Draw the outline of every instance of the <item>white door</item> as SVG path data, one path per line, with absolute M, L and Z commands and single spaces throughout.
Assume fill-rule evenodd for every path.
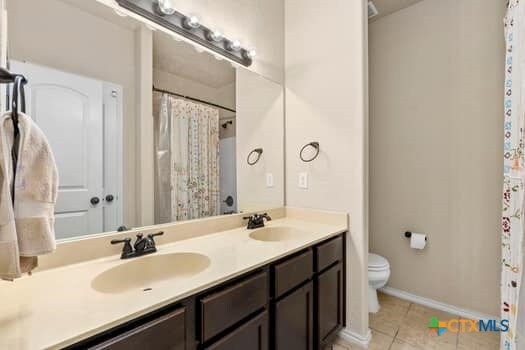
M 117 213 L 113 210 L 105 211 L 104 170 L 104 83 L 96 80 L 28 63 L 11 62 L 12 70 L 22 74 L 29 80 L 26 88 L 27 102 L 27 112 L 44 132 L 49 141 L 55 156 L 59 173 L 59 190 L 55 214 L 55 230 L 57 239 L 89 234 L 103 232 L 105 217 L 114 225 L 112 229 L 116 228 L 116 218 L 107 217 Z M 115 200 L 119 197 L 115 191 Z M 109 204 L 114 206 L 115 201 Z

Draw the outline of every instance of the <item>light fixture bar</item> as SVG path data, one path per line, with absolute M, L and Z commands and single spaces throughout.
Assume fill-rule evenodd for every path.
M 213 40 L 210 34 L 214 31 L 201 24 L 194 28 L 189 27 L 187 23 L 189 17 L 177 11 L 170 15 L 164 14 L 159 10 L 159 6 L 157 1 L 147 0 L 116 0 L 120 6 L 152 21 L 165 28 L 197 43 L 227 58 L 247 67 L 251 65 L 253 61 L 248 49 L 242 48 L 233 51 L 232 46 L 233 41 L 223 37 L 219 40 Z

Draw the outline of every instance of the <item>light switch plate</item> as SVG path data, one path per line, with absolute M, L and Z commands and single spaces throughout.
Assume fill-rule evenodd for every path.
M 298 184 L 299 188 L 306 189 L 308 188 L 308 173 L 304 172 L 300 173 L 299 174 L 299 180 Z
M 274 181 L 273 174 L 271 173 L 266 173 L 266 187 L 270 188 L 273 187 L 274 187 Z

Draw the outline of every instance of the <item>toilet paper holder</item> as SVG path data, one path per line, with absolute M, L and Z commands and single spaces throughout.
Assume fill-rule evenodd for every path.
M 408 231 L 407 230 L 404 234 L 405 237 L 407 238 L 411 238 L 412 236 L 412 232 Z M 425 237 L 425 241 L 429 240 L 428 239 L 428 237 Z

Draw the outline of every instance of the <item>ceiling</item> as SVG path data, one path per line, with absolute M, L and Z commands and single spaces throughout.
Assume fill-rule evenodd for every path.
M 170 36 L 164 33 L 156 31 L 153 38 L 153 56 L 154 68 L 177 75 L 181 77 L 195 81 L 213 88 L 220 88 L 235 81 L 235 70 L 228 61 L 222 60 L 218 60 L 212 55 L 206 52 L 201 53 L 197 52 L 193 46 L 187 43 L 175 40 Z
M 378 15 L 370 19 L 371 22 L 375 21 L 381 18 L 386 16 L 422 1 L 424 0 L 371 0 L 374 4 L 379 12 Z

